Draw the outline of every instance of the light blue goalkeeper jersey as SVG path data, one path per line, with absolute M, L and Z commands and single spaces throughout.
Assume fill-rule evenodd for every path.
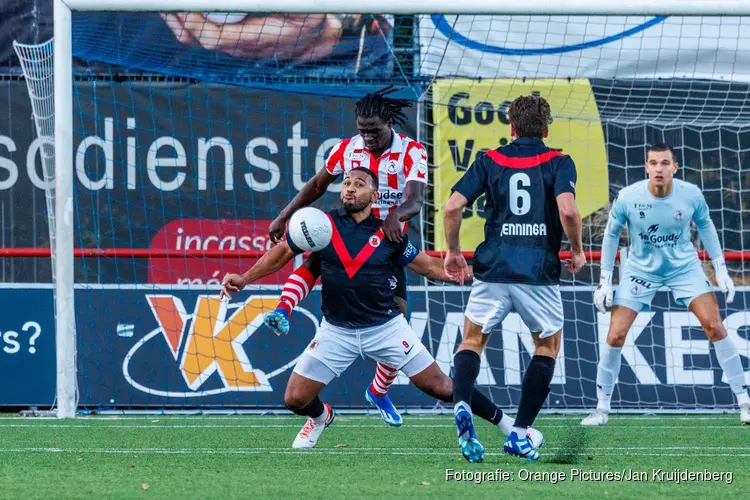
M 721 246 L 704 197 L 699 188 L 694 184 L 674 179 L 672 192 L 667 197 L 659 198 L 652 195 L 648 189 L 648 180 L 638 182 L 621 190 L 611 209 L 602 249 L 602 269 L 612 271 L 621 229 L 627 225 L 630 240 L 626 270 L 635 274 L 654 279 L 667 278 L 686 272 L 698 262 L 698 256 L 690 238 L 690 220 L 695 222 L 702 242 L 712 260 L 723 256 Z

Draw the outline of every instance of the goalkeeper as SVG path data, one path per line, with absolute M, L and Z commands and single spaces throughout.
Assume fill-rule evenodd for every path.
M 672 178 L 678 168 L 673 149 L 666 144 L 658 144 L 648 148 L 646 167 L 648 178 L 621 190 L 611 209 L 602 248 L 600 283 L 594 294 L 594 303 L 601 312 L 614 303 L 606 342 L 601 348 L 596 380 L 598 404 L 596 409 L 581 422 L 583 426 L 599 426 L 607 423 L 613 389 L 620 370 L 622 349 L 628 332 L 639 312 L 647 311 L 656 292 L 662 285 L 670 288 L 676 302 L 687 307 L 694 313 L 714 347 L 717 358 L 741 409 L 741 423 L 750 425 L 750 401 L 746 389 L 743 369 L 737 349 L 723 326 L 717 301 L 690 239 L 690 220 L 695 222 L 700 237 L 712 260 L 719 288 L 727 294 L 726 301 L 731 304 L 735 294 L 734 284 L 728 273 L 719 240 L 704 197 L 697 185 Z M 611 279 L 620 232 L 627 224 L 630 238 L 630 250 L 614 300 Z

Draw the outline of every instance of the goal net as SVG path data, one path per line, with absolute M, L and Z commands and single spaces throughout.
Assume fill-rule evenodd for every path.
M 646 146 L 663 141 L 675 146 L 681 168 L 676 176 L 702 187 L 739 292 L 731 306 L 718 297 L 728 331 L 748 366 L 750 347 L 747 282 L 750 241 L 747 206 L 750 201 L 750 17 L 692 17 L 688 14 L 717 14 L 705 5 L 680 17 L 674 2 L 666 2 L 675 16 L 616 15 L 545 5 L 552 16 L 524 15 L 514 6 L 513 15 L 415 14 L 396 7 L 381 14 L 304 13 L 290 0 L 288 14 L 204 11 L 223 8 L 194 1 L 152 3 L 170 7 L 159 13 L 143 2 L 114 2 L 121 11 L 91 12 L 102 6 L 82 0 L 69 3 L 73 15 L 55 27 L 56 176 L 57 228 L 56 269 L 58 360 L 74 358 L 65 381 L 77 381 L 76 408 L 87 410 L 195 409 L 228 410 L 283 409 L 284 388 L 296 360 L 314 336 L 320 317 L 320 290 L 314 289 L 291 316 L 291 334 L 277 338 L 262 323 L 263 314 L 273 310 L 287 278 L 300 259 L 225 303 L 217 298 L 222 275 L 245 270 L 270 248 L 268 225 L 316 172 L 339 140 L 357 134 L 353 103 L 364 94 L 393 84 L 412 103 L 406 125 L 396 130 L 423 143 L 428 150 L 429 182 L 426 206 L 407 231 L 420 248 L 438 255 L 445 249 L 441 213 L 452 187 L 480 152 L 511 142 L 506 109 L 520 94 L 542 94 L 551 104 L 553 118 L 547 144 L 574 157 L 578 172 L 577 204 L 584 218 L 584 243 L 590 262 L 580 274 L 563 277 L 565 331 L 546 411 L 583 410 L 596 405 L 596 364 L 610 319 L 593 308 L 592 292 L 599 275 L 599 253 L 609 205 L 621 188 L 643 178 Z M 678 307 L 665 290 L 658 292 L 651 311 L 639 315 L 623 350 L 624 361 L 613 400 L 614 410 L 730 410 L 735 403 L 715 356 L 694 315 Z M 469 288 L 429 283 L 409 273 L 409 322 L 447 374 L 460 336 Z M 514 312 L 495 332 L 483 357 L 478 384 L 499 405 L 513 411 L 519 402 L 522 377 L 534 349 L 531 335 Z M 365 409 L 364 392 L 376 372 L 371 360 L 359 360 L 323 393 L 336 408 Z M 436 405 L 400 375 L 389 394 L 398 408 L 429 409 Z M 471 252 L 482 240 L 483 198 L 463 213 L 462 248 Z M 50 67 L 42 52 L 25 53 L 26 79 Z M 315 206 L 337 208 L 340 188 L 337 181 Z M 15 258 L 31 258 L 31 249 L 20 249 Z M 74 272 L 60 279 L 67 264 Z

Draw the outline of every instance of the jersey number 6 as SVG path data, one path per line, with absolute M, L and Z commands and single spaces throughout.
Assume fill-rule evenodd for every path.
M 509 184 L 509 204 L 511 212 L 515 215 L 523 215 L 529 212 L 531 207 L 531 197 L 529 192 L 522 187 L 528 187 L 531 185 L 529 176 L 525 173 L 515 173 L 510 177 Z

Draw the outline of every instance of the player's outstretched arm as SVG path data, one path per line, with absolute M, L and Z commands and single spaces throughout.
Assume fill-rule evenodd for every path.
M 398 208 L 390 212 L 383 225 L 383 229 L 386 237 L 392 242 L 402 242 L 402 234 L 401 223 L 411 219 L 421 212 L 425 196 L 426 188 L 426 183 L 412 180 L 407 182 L 405 186 L 405 200 Z
M 447 282 L 457 282 L 444 270 L 444 259 L 432 257 L 424 253 L 420 253 L 408 264 L 408 268 L 418 274 L 431 280 Z M 472 270 L 468 266 L 465 277 L 468 279 L 472 279 Z
M 586 263 L 586 259 L 582 249 L 582 223 L 581 216 L 576 206 L 574 194 L 570 192 L 563 192 L 557 196 L 557 202 L 560 219 L 562 226 L 571 246 L 571 260 L 564 262 L 568 272 L 575 273 L 581 270 Z
M 447 252 L 444 262 L 444 271 L 446 275 L 450 276 L 451 280 L 463 285 L 466 277 L 468 277 L 468 266 L 461 252 L 460 243 L 460 231 L 464 208 L 469 204 L 469 200 L 464 195 L 457 191 L 454 191 L 448 201 L 444 209 L 444 228 L 447 248 Z
M 326 191 L 329 185 L 336 179 L 338 175 L 332 175 L 326 169 L 322 169 L 309 181 L 305 185 L 286 207 L 281 212 L 274 220 L 269 227 L 269 235 L 273 243 L 278 243 L 282 238 L 286 230 L 286 224 L 291 217 L 297 210 L 308 206 L 320 198 Z
M 278 271 L 294 258 L 295 254 L 285 240 L 264 254 L 253 267 L 242 275 L 229 273 L 224 278 L 222 282 L 222 290 L 220 293 L 220 298 L 226 297 L 231 299 L 230 292 L 239 292 L 246 286 L 256 281 L 261 278 L 274 273 Z
M 733 281 L 728 273 L 723 252 L 716 228 L 711 219 L 708 206 L 702 193 L 698 191 L 696 205 L 693 216 L 693 220 L 697 227 L 699 236 L 712 261 L 716 277 L 717 284 L 722 292 L 726 294 L 726 303 L 732 303 L 735 293 L 735 289 Z

